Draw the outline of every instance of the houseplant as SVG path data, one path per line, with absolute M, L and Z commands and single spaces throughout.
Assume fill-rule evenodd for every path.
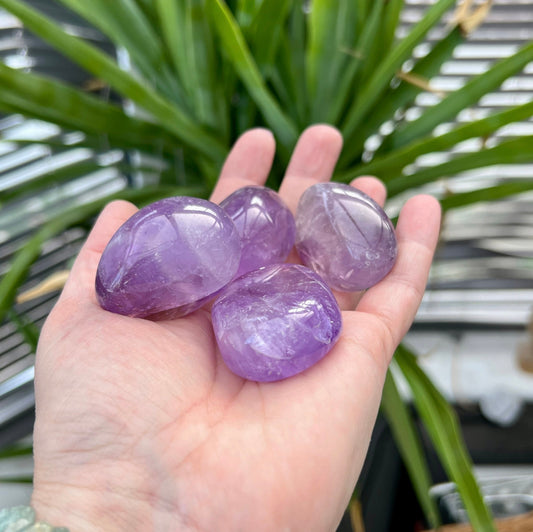
M 421 155 L 452 148 L 465 139 L 489 137 L 504 125 L 532 116 L 533 103 L 526 103 L 434 136 L 435 127 L 453 118 L 533 60 L 532 43 L 449 95 L 412 122 L 404 116 L 416 97 L 483 16 L 490 1 L 474 8 L 471 1 L 464 1 L 455 13 L 454 22 L 426 55 L 414 62 L 409 72 L 404 71 L 415 47 L 455 4 L 455 0 L 437 0 L 404 38 L 397 42 L 393 39 L 403 4 L 402 0 L 315 0 L 308 2 L 273 0 L 153 0 L 91 0 L 58 0 L 63 5 L 89 21 L 128 56 L 128 68 L 20 0 L 0 0 L 0 5 L 18 17 L 25 26 L 111 88 L 122 100 L 112 104 L 64 82 L 0 65 L 0 109 L 53 122 L 67 130 L 85 133 L 77 145 L 93 149 L 104 135 L 109 147 L 154 156 L 163 163 L 157 184 L 124 190 L 119 196 L 142 203 L 173 194 L 208 195 L 230 145 L 243 130 L 260 124 L 273 130 L 280 148 L 269 184 L 276 188 L 299 132 L 312 123 L 321 121 L 336 125 L 344 134 L 345 146 L 335 179 L 346 182 L 358 175 L 374 173 L 384 180 L 392 197 L 445 176 L 488 165 L 532 161 L 531 137 L 519 137 L 467 155 L 458 155 L 443 164 L 412 172 L 410 165 Z M 418 366 L 414 355 L 401 345 L 394 362 L 408 380 L 417 409 L 451 478 L 456 482 L 476 530 L 494 530 L 484 506 L 452 410 Z M 382 404 L 430 525 L 438 524 L 438 513 L 428 494 L 429 476 L 410 416 L 399 396 L 393 375 L 388 375 Z M 5 317 L 26 274 L 47 239 L 73 225 L 82 223 L 98 212 L 111 196 L 58 215 L 42 226 L 20 250 L 0 284 L 0 317 Z M 496 199 L 533 188 L 531 180 L 502 183 L 476 192 L 451 195 L 441 201 L 444 210 L 483 200 Z M 9 192 L 8 202 L 69 177 L 51 173 Z M 374 134 L 382 137 L 376 151 L 366 150 L 365 141 Z M 135 105 L 133 115 L 122 104 L 127 101 Z M 390 134 L 383 135 L 382 125 L 389 123 Z

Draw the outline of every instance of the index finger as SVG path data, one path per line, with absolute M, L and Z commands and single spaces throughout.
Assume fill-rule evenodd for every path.
M 333 127 L 326 125 L 315 125 L 306 129 L 300 137 L 295 148 L 279 191 L 280 195 L 294 213 L 300 197 L 307 188 L 317 183 L 330 181 L 342 147 L 342 137 L 339 131 Z
M 211 201 L 219 203 L 236 190 L 245 186 L 256 185 L 263 185 L 266 181 L 271 167 L 275 152 L 275 141 L 271 132 L 262 128 L 257 128 L 248 131 L 241 135 L 231 150 L 224 164 L 219 178 L 211 196 Z
M 133 204 L 126 201 L 119 200 L 109 203 L 101 212 L 80 251 L 75 261 L 63 291 L 62 297 L 75 297 L 81 301 L 91 300 L 96 303 L 95 282 L 97 268 L 102 254 L 106 246 L 119 227 L 138 210 Z

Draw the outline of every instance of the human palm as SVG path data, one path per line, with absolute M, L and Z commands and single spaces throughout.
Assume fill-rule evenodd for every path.
M 411 199 L 403 209 L 397 229 L 399 252 L 396 266 L 386 279 L 365 293 L 354 312 L 352 296 L 338 294 L 343 310 L 343 333 L 332 351 L 315 366 L 285 381 L 262 384 L 241 379 L 226 368 L 217 350 L 207 309 L 176 320 L 156 322 L 119 316 L 100 309 L 95 299 L 94 280 L 99 257 L 112 234 L 136 209 L 130 204 L 117 201 L 105 209 L 79 255 L 65 289 L 42 331 L 36 366 L 35 488 L 32 502 L 41 518 L 76 530 L 209 531 L 328 531 L 337 527 L 362 465 L 380 400 L 386 369 L 395 347 L 411 323 L 423 291 L 438 232 L 439 210 L 437 202 L 426 195 Z M 331 127 L 317 125 L 303 132 L 279 192 L 293 210 L 303 190 L 315 182 L 329 180 L 341 147 L 341 136 Z M 241 186 L 264 183 L 274 154 L 273 138 L 264 130 L 252 130 L 240 138 L 227 160 L 212 198 L 218 202 Z M 374 178 L 361 178 L 353 184 L 383 203 L 384 187 Z

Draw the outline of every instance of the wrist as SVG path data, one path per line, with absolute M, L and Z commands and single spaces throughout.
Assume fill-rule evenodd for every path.
M 113 502 L 114 497 L 105 497 L 104 493 L 91 490 L 86 490 L 66 485 L 46 484 L 40 487 L 36 486 L 32 495 L 31 504 L 35 511 L 38 519 L 51 523 L 59 523 L 72 531 L 81 532 L 93 532 L 99 530 L 112 532 L 122 530 L 134 530 L 137 528 L 129 525 L 129 521 L 134 519 L 132 515 L 127 521 L 123 517 L 125 513 L 122 505 L 118 506 L 118 501 Z
M 51 474 L 45 474 L 37 467 L 34 476 L 34 487 L 31 503 L 39 520 L 60 524 L 76 532 L 92 532 L 100 530 L 110 532 L 129 530 L 151 530 L 143 525 L 145 520 L 141 517 L 150 516 L 150 510 L 141 496 L 145 488 L 125 471 L 118 471 L 116 467 L 110 467 L 100 472 L 94 468 L 80 467 L 74 475 L 58 469 Z
M 68 528 L 73 532 L 93 532 L 97 531 L 116 532 L 130 531 L 157 532 L 161 530 L 186 531 L 191 529 L 180 514 L 176 499 L 162 492 L 165 483 L 163 479 L 149 479 L 135 475 L 127 475 L 127 466 L 121 467 L 107 467 L 104 473 L 87 471 L 73 482 L 66 480 L 62 482 L 46 480 L 36 472 L 31 503 L 39 520 L 56 523 Z

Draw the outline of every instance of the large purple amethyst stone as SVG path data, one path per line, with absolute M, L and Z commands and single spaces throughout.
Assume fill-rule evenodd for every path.
M 136 317 L 155 319 L 167 319 L 182 316 L 195 310 L 221 290 L 236 274 L 240 259 L 241 246 L 239 236 L 233 223 L 220 207 L 206 200 L 188 197 L 173 197 L 158 201 L 139 210 L 119 228 L 104 250 L 98 267 L 96 279 L 96 291 L 99 303 L 105 309 L 115 313 Z
M 296 248 L 303 263 L 321 275 L 331 288 L 343 291 L 354 291 L 366 289 L 383 279 L 393 267 L 397 254 L 397 243 L 393 225 L 382 208 L 367 195 L 348 185 L 330 182 L 317 184 L 306 190 L 300 200 L 295 217 L 297 230 Z
M 212 306 L 212 318 L 214 331 L 221 354 L 231 371 L 246 379 L 264 382 L 280 380 L 302 372 L 320 360 L 333 347 L 341 332 L 341 312 L 330 289 L 318 275 L 304 266 L 292 264 L 279 264 L 258 269 L 242 276 L 228 286 Z
M 239 276 L 249 271 L 268 265 L 284 262 L 292 248 L 295 240 L 295 223 L 293 215 L 277 193 L 270 189 L 260 186 L 248 186 L 238 190 L 225 199 L 220 205 L 234 222 L 241 237 L 242 245 L 241 261 L 238 272 Z

